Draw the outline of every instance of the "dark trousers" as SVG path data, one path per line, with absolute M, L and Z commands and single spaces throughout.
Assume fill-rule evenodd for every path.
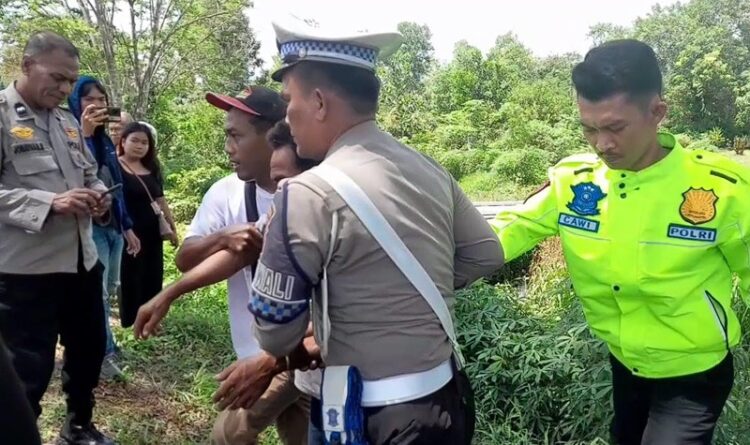
M 730 352 L 726 358 L 712 369 L 696 374 L 680 377 L 660 379 L 647 379 L 635 376 L 622 364 L 612 356 L 610 357 L 613 373 L 613 389 L 614 417 L 611 428 L 613 442 L 618 445 L 710 445 L 717 421 L 733 385 L 733 359 Z
M 0 438 L 0 442 L 18 445 L 41 445 L 41 440 L 34 416 L 24 393 L 23 386 L 16 373 L 11 363 L 10 355 L 1 336 L 0 337 L 0 402 Z
M 474 432 L 475 413 L 472 389 L 464 373 L 456 373 L 454 378 L 437 392 L 413 401 L 400 404 L 371 408 L 364 408 L 366 437 L 368 445 L 431 445 L 437 444 L 470 445 Z M 319 399 L 311 398 L 311 412 L 310 445 L 320 445 L 323 439 L 321 404 Z
M 79 273 L 62 273 L 35 275 L 0 274 L 0 331 L 10 351 L 13 365 L 20 379 L 24 384 L 26 396 L 36 417 L 41 414 L 40 402 L 47 388 L 54 368 L 56 347 L 58 336 L 64 348 L 63 365 L 61 376 L 63 390 L 66 395 L 68 420 L 79 425 L 84 425 L 91 421 L 94 402 L 93 390 L 98 384 L 99 374 L 104 355 L 106 334 L 103 318 L 102 285 L 102 266 L 98 262 L 92 270 L 86 271 L 79 260 Z

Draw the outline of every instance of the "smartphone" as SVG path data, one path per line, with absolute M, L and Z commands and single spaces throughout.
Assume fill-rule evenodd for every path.
M 103 192 L 101 194 L 102 197 L 106 196 L 106 195 L 114 192 L 122 187 L 122 183 L 119 183 L 115 185 Z
M 107 122 L 117 122 L 121 121 L 121 108 L 119 107 L 106 107 L 107 111 L 108 119 L 107 117 Z

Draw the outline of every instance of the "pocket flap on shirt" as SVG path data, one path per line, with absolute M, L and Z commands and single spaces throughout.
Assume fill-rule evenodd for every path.
M 43 155 L 39 156 L 26 156 L 16 157 L 11 161 L 17 173 L 22 176 L 25 176 L 58 169 L 58 165 L 52 155 Z
M 78 168 L 85 169 L 91 166 L 92 164 L 88 162 L 83 154 L 77 149 L 71 149 L 70 151 L 71 157 L 73 162 Z

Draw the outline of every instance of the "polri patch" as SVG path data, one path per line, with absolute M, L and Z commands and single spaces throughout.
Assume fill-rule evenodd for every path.
M 710 228 L 701 228 L 678 225 L 679 224 L 670 224 L 668 227 L 668 231 L 667 236 L 670 238 L 680 239 L 693 241 L 710 242 L 716 241 L 717 230 Z
M 592 182 L 586 182 L 570 186 L 574 194 L 573 201 L 567 204 L 567 208 L 579 215 L 586 216 L 592 216 L 599 215 L 600 212 L 598 208 L 599 202 L 607 196 L 600 187 Z
M 679 209 L 680 216 L 686 221 L 694 225 L 699 225 L 713 220 L 716 215 L 716 203 L 719 199 L 713 190 L 709 190 L 701 188 L 691 188 L 683 193 L 683 201 Z
M 561 213 L 558 219 L 558 223 L 563 226 L 574 228 L 594 233 L 597 233 L 599 230 L 599 221 L 594 220 L 577 216 Z

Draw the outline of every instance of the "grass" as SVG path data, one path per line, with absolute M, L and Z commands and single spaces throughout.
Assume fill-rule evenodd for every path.
M 112 319 L 116 339 L 123 352 L 119 362 L 128 376 L 125 382 L 101 382 L 96 392 L 95 421 L 100 430 L 111 436 L 121 445 L 173 445 L 206 444 L 217 412 L 212 406 L 211 397 L 218 386 L 213 377 L 235 359 L 230 339 L 227 313 L 226 286 L 222 284 L 189 295 L 174 305 L 164 323 L 164 335 L 144 341 L 135 341 L 131 329 L 119 328 L 119 320 Z M 59 369 L 54 375 L 48 391 L 43 401 L 43 412 L 39 424 L 44 443 L 54 443 L 65 415 L 65 404 L 60 390 Z M 260 445 L 275 445 L 279 443 L 274 430 L 270 428 L 260 441 Z M 167 280 L 175 275 L 170 248 L 165 260 Z
M 519 265 L 515 265 L 496 283 L 481 283 L 459 294 L 456 307 L 457 329 L 467 362 L 467 368 L 476 394 L 478 419 L 475 445 L 603 445 L 608 443 L 608 424 L 611 418 L 611 378 L 606 349 L 601 341 L 592 337 L 584 320 L 581 308 L 571 288 L 558 238 L 553 238 L 543 243 Z M 714 440 L 715 445 L 750 445 L 750 347 L 750 308 L 736 296 L 733 306 L 743 327 L 743 339 L 734 352 L 735 364 L 734 387 L 719 422 Z
M 476 440 L 477 445 L 605 444 L 603 437 L 610 408 L 606 364 L 601 359 L 601 343 L 590 338 L 571 293 L 558 245 L 551 241 L 526 258 L 523 264 L 511 264 L 498 278 L 503 282 L 495 286 L 478 286 L 463 293 L 458 313 L 460 334 L 467 349 L 477 348 L 470 358 L 471 378 L 480 400 Z M 163 335 L 146 341 L 135 341 L 131 329 L 122 329 L 113 321 L 115 337 L 122 350 L 121 364 L 127 373 L 126 382 L 102 382 L 96 392 L 95 423 L 121 445 L 182 445 L 207 443 L 216 413 L 210 399 L 217 386 L 213 376 L 234 360 L 229 333 L 225 284 L 221 284 L 189 295 L 176 304 L 165 321 Z M 717 435 L 717 445 L 750 445 L 750 351 L 750 309 L 739 303 L 736 308 L 745 326 L 743 345 L 737 352 L 735 387 L 721 420 Z M 57 371 L 43 402 L 43 412 L 39 424 L 44 441 L 49 443 L 55 440 L 66 412 Z M 485 173 L 467 177 L 462 183 L 474 200 L 521 199 L 528 191 L 497 183 Z M 556 441 L 551 439 L 566 428 L 570 431 L 585 431 L 590 440 Z M 165 247 L 166 282 L 176 277 L 172 248 Z M 271 427 L 261 438 L 260 445 L 277 445 L 280 441 Z M 750 166 L 750 155 L 726 154 Z M 527 296 L 519 306 L 519 289 Z
M 511 182 L 502 180 L 498 175 L 488 172 L 480 172 L 468 175 L 462 178 L 459 182 L 460 186 L 465 192 L 474 202 L 489 201 L 510 201 L 523 199 L 536 188 L 533 186 L 520 186 Z

